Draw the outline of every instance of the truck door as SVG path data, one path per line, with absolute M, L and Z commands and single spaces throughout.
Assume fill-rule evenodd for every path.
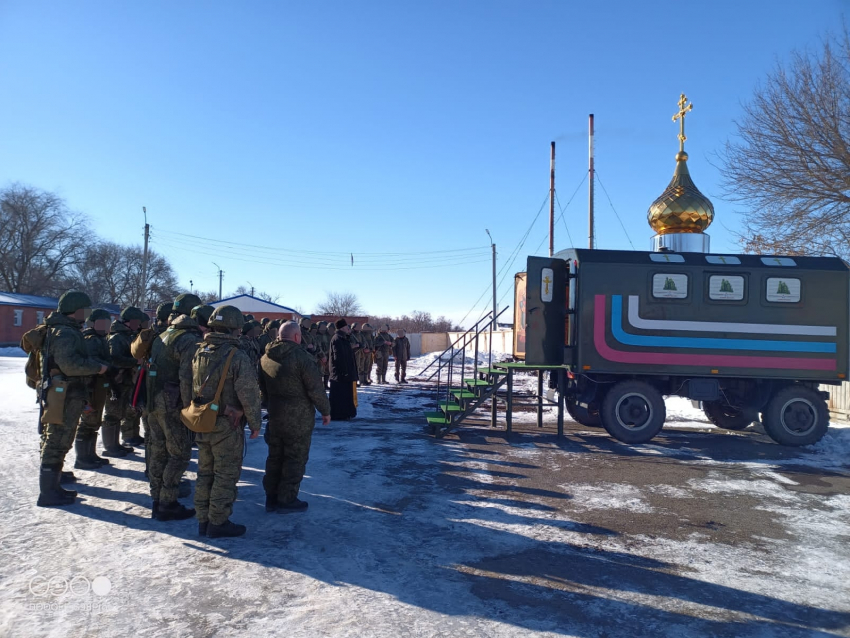
M 529 257 L 527 261 L 526 304 L 527 321 L 526 334 L 526 362 L 533 365 L 564 365 L 565 329 L 567 318 L 567 286 L 568 280 L 567 263 L 562 259 L 538 257 Z

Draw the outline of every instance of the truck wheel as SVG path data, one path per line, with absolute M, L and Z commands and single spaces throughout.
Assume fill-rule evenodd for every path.
M 703 411 L 711 423 L 720 428 L 732 430 L 742 430 L 749 426 L 758 416 L 755 412 L 748 410 L 740 410 L 724 404 L 719 401 L 705 401 L 703 404 Z
M 829 425 L 829 415 L 826 402 L 817 391 L 803 385 L 790 385 L 779 390 L 771 399 L 762 415 L 765 431 L 775 442 L 789 446 L 801 446 L 813 444 L 823 437 Z
M 580 406 L 574 401 L 567 401 L 566 404 L 567 411 L 573 420 L 582 425 L 589 427 L 599 427 L 601 424 L 601 418 L 598 405 L 594 403 L 588 404 L 587 408 Z
M 643 443 L 652 439 L 662 428 L 666 419 L 666 406 L 662 396 L 656 388 L 644 381 L 628 380 L 614 385 L 608 392 L 603 401 L 601 413 L 602 424 L 611 436 L 625 443 Z

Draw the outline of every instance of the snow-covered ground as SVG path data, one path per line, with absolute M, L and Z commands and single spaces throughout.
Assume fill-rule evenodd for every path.
M 848 428 L 832 428 L 823 442 L 802 451 L 778 447 L 757 432 L 725 433 L 711 427 L 687 401 L 669 400 L 670 428 L 650 445 L 623 446 L 600 431 L 571 424 L 566 443 L 528 426 L 508 442 L 498 431 L 472 427 L 439 441 L 425 435 L 421 418 L 432 391 L 425 384 L 362 387 L 358 420 L 317 427 L 301 496 L 311 504 L 306 514 L 265 514 L 261 484 L 266 448 L 262 439 L 250 440 L 233 519 L 250 527 L 244 538 L 212 540 L 196 536 L 196 522 L 151 522 L 142 455 L 115 460 L 107 472 L 77 471 L 80 502 L 69 508 L 36 508 L 38 452 L 34 395 L 23 383 L 23 358 L 0 358 L 0 478 L 5 489 L 0 501 L 0 636 L 377 636 L 850 636 L 850 485 Z M 410 368 L 423 369 L 424 357 Z

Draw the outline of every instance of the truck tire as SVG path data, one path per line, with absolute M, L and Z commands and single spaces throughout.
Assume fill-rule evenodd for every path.
M 594 403 L 588 404 L 587 408 L 580 406 L 575 401 L 569 400 L 566 403 L 566 409 L 571 418 L 578 423 L 587 427 L 601 427 L 601 418 L 598 406 Z
M 666 405 L 660 392 L 653 386 L 643 381 L 627 380 L 616 384 L 608 392 L 603 400 L 601 412 L 602 425 L 610 435 L 620 441 L 633 444 L 644 443 L 652 439 L 662 428 L 666 419 Z
M 720 428 L 731 430 L 742 430 L 749 426 L 758 416 L 754 411 L 736 409 L 719 401 L 706 401 L 702 403 L 704 413 L 711 423 Z
M 764 428 L 768 435 L 779 444 L 790 446 L 801 446 L 813 444 L 823 437 L 829 425 L 829 416 L 827 404 L 817 391 L 805 386 L 795 384 L 784 387 L 775 394 L 768 403 L 762 415 Z

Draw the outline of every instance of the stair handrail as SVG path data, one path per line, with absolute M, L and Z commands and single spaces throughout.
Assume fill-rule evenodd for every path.
M 451 350 L 463 339 L 471 332 L 477 328 L 479 324 L 492 314 L 492 310 L 485 315 L 468 330 L 461 335 L 434 360 L 416 376 L 420 377 L 437 362 L 441 362 L 444 355 Z M 437 372 L 436 371 L 426 380 L 430 381 Z

